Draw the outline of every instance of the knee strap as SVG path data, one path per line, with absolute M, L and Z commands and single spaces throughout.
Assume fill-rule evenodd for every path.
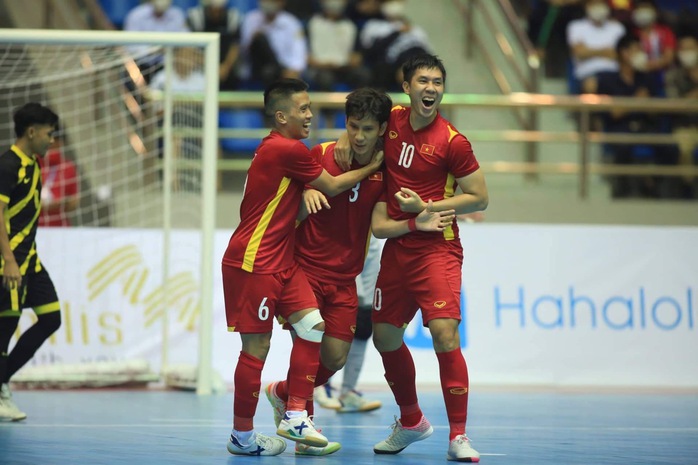
M 324 332 L 313 328 L 318 324 L 324 322 L 320 313 L 319 309 L 315 309 L 306 315 L 297 322 L 292 325 L 298 337 L 307 341 L 321 343 Z

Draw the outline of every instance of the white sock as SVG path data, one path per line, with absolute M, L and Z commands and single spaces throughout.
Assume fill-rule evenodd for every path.
M 289 419 L 295 418 L 308 415 L 306 410 L 300 411 L 292 411 L 288 410 L 287 412 L 286 410 L 286 415 L 287 415 Z
M 248 431 L 238 431 L 234 429 L 233 430 L 233 434 L 237 439 L 243 446 L 249 445 L 253 438 L 254 434 L 254 430 Z

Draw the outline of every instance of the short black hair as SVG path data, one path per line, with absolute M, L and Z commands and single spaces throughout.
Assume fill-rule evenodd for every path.
M 49 108 L 35 102 L 30 102 L 17 109 L 13 115 L 14 123 L 14 130 L 17 138 L 21 138 L 25 133 L 29 127 L 36 125 L 48 125 L 57 128 L 59 119 L 57 115 Z
M 276 111 L 283 109 L 283 105 L 287 104 L 293 94 L 306 91 L 308 90 L 309 86 L 305 81 L 299 79 L 287 78 L 283 78 L 275 81 L 266 88 L 264 92 L 264 112 L 267 117 L 273 117 Z
M 403 78 L 405 82 L 410 82 L 415 73 L 419 69 L 430 69 L 437 68 L 442 72 L 444 84 L 446 81 L 446 70 L 441 60 L 436 55 L 426 54 L 418 54 L 411 57 L 406 61 L 402 65 Z
M 345 114 L 347 118 L 353 117 L 360 120 L 368 117 L 376 120 L 381 125 L 388 121 L 392 107 L 392 100 L 386 93 L 369 87 L 365 87 L 353 91 L 347 95 L 345 106 Z
M 618 56 L 620 56 L 621 51 L 626 50 L 635 44 L 639 44 L 639 40 L 634 34 L 628 33 L 619 39 L 616 45 L 615 49 Z

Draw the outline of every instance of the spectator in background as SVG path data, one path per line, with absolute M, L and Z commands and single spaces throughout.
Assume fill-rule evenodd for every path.
M 653 96 L 665 96 L 664 76 L 665 72 L 674 61 L 676 45 L 675 35 L 669 27 L 657 23 L 657 9 L 653 0 L 636 0 L 632 16 L 633 24 L 637 27 L 636 33 L 640 40 L 642 48 L 649 57 L 644 70 L 649 73 L 650 81 L 650 91 Z
M 41 210 L 39 220 L 39 226 L 71 226 L 71 213 L 79 207 L 79 184 L 77 170 L 75 164 L 64 156 L 63 149 L 62 135 L 57 133 L 45 156 L 40 159 L 42 184 L 41 197 Z
M 566 45 L 566 31 L 570 22 L 583 16 L 584 12 L 584 0 L 540 0 L 533 3 L 528 19 L 528 25 L 527 32 L 530 39 L 545 63 L 545 72 L 547 77 L 565 77 L 569 58 L 569 49 Z
M 220 34 L 220 55 L 219 78 L 219 89 L 225 91 L 236 90 L 239 86 L 239 78 L 237 70 L 238 59 L 240 52 L 240 34 L 241 14 L 237 9 L 228 7 L 229 0 L 200 0 L 200 5 L 187 10 L 187 25 L 192 32 L 215 32 Z
M 406 0 L 381 0 L 381 12 L 385 19 L 374 19 L 367 21 L 360 35 L 361 49 L 368 65 L 372 70 L 373 77 L 372 86 L 391 91 L 401 91 L 403 81 L 401 65 L 413 56 L 429 53 L 431 49 L 426 32 L 421 27 L 412 25 L 405 13 Z
M 373 19 L 383 19 L 383 16 L 381 12 L 381 0 L 350 0 L 347 9 L 347 16 L 356 24 L 360 31 L 367 21 Z
M 315 89 L 321 91 L 332 91 L 338 83 L 346 84 L 352 88 L 358 88 L 367 85 L 370 79 L 370 71 L 362 66 L 362 56 L 357 49 L 358 27 L 344 15 L 348 0 L 321 0 L 322 12 L 313 16 L 308 23 L 308 32 L 310 49 L 307 74 Z
M 306 69 L 307 65 L 307 44 L 302 23 L 292 14 L 284 10 L 285 0 L 259 0 L 258 9 L 250 11 L 243 20 L 241 31 L 241 47 L 245 62 L 243 70 L 243 78 L 267 85 L 279 78 L 299 78 Z
M 205 90 L 206 82 L 205 75 L 202 69 L 202 55 L 199 49 L 191 47 L 179 47 L 174 50 L 171 90 L 176 93 L 201 93 Z M 172 114 L 172 127 L 203 128 L 203 115 L 201 106 L 188 102 L 175 102 Z M 175 134 L 173 138 L 173 160 L 201 160 L 202 141 L 200 137 L 184 137 Z M 201 175 L 200 170 L 183 168 L 177 168 L 173 188 L 196 191 L 200 190 Z M 165 70 L 161 70 L 153 77 L 150 87 L 155 90 L 164 90 L 166 81 Z M 157 105 L 158 113 L 162 112 L 161 105 Z
M 666 88 L 668 97 L 675 98 L 689 99 L 693 101 L 698 101 L 698 40 L 695 35 L 688 35 L 680 38 L 678 42 L 677 52 L 678 64 L 668 71 Z M 698 145 L 698 115 L 694 114 L 677 115 L 674 120 L 674 133 L 679 139 L 679 164 L 686 166 L 694 164 L 697 154 L 696 149 Z M 695 178 L 684 178 L 680 187 L 682 197 L 693 197 L 698 193 Z
M 136 7 L 129 12 L 124 23 L 124 30 L 128 31 L 151 32 L 189 32 L 185 19 L 184 12 L 178 7 L 171 5 L 171 0 L 151 0 Z M 133 45 L 126 48 L 134 58 L 147 82 L 151 81 L 150 77 L 162 67 L 163 56 L 160 52 L 154 53 L 152 47 L 148 45 Z
M 642 57 L 644 53 L 637 38 L 629 34 L 621 38 L 617 45 L 619 71 L 603 72 L 587 79 L 584 83 L 584 91 L 588 93 L 602 94 L 623 97 L 649 97 L 649 79 L 646 73 L 638 70 L 638 64 L 645 61 Z M 637 134 L 657 132 L 656 123 L 647 113 L 633 112 L 620 109 L 614 109 L 603 115 L 603 126 L 606 133 L 633 133 Z M 657 180 L 651 177 L 622 176 L 611 177 L 612 197 L 617 198 L 634 196 L 653 197 L 657 195 Z M 617 164 L 635 164 L 638 160 L 638 153 L 636 144 L 614 144 L 610 147 L 612 163 Z M 658 147 L 652 147 L 653 158 L 650 162 L 665 163 L 669 161 L 665 152 Z
M 616 45 L 625 32 L 624 26 L 617 21 L 610 18 L 610 8 L 605 0 L 587 0 L 585 5 L 586 17 L 570 23 L 567 30 L 567 42 L 573 58 L 573 70 L 574 80 L 571 84 L 570 93 L 578 93 L 585 80 L 603 72 L 618 72 L 619 66 L 616 57 Z

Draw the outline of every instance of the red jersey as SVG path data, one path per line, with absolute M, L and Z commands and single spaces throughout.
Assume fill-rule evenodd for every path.
M 41 168 L 42 184 L 42 198 L 53 202 L 57 202 L 69 197 L 78 195 L 79 191 L 79 184 L 75 165 L 70 161 L 64 158 L 60 151 L 54 149 L 47 152 L 44 158 L 39 158 Z M 50 213 L 45 209 L 41 209 L 39 220 L 39 226 L 70 226 L 70 222 L 65 211 Z
M 334 197 L 328 199 L 332 209 L 324 209 L 315 214 L 311 214 L 298 226 L 296 234 L 296 259 L 307 275 L 314 277 L 323 282 L 342 282 L 353 281 L 363 268 L 370 235 L 371 217 L 374 205 L 384 192 L 384 171 L 377 171 L 348 190 Z M 310 153 L 333 177 L 344 173 L 334 160 L 335 142 L 329 142 L 314 147 Z M 352 169 L 360 168 L 360 164 L 353 162 Z
M 240 209 L 240 223 L 233 234 L 223 258 L 223 264 L 262 274 L 271 274 L 280 272 L 293 266 L 295 222 L 305 184 L 318 178 L 322 173 L 323 167 L 311 156 L 307 147 L 300 141 L 286 138 L 276 131 L 272 131 L 258 147 L 247 174 L 243 198 Z
M 479 165 L 474 155 L 469 141 L 438 114 L 435 120 L 427 126 L 416 131 L 412 129 L 409 120 L 411 109 L 397 105 L 392 110 L 384 140 L 385 161 L 387 172 L 387 208 L 389 217 L 395 220 L 409 219 L 416 214 L 402 212 L 393 195 L 403 187 L 409 188 L 417 193 L 424 202 L 430 200 L 437 201 L 452 197 L 457 187 L 456 179 L 469 175 L 478 169 Z M 396 239 L 402 244 L 425 240 L 434 241 L 435 233 L 417 231 Z M 442 237 L 446 240 L 458 239 L 458 228 L 455 220 L 452 226 L 445 229 Z

